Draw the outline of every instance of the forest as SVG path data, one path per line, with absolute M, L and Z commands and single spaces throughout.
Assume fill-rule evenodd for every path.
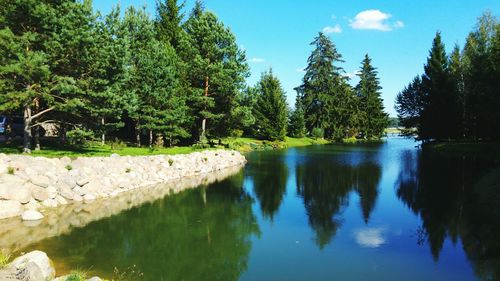
M 440 33 L 436 33 L 424 69 L 424 73 L 415 77 L 396 97 L 395 106 L 400 122 L 409 133 L 416 133 L 419 139 L 426 141 L 492 141 L 500 139 L 500 90 L 499 86 L 500 72 L 500 22 L 489 12 L 485 12 L 478 20 L 476 26 L 467 37 L 463 48 L 456 44 L 448 55 Z
M 197 1 L 191 11 L 186 11 L 185 4 L 175 0 L 157 1 L 155 16 L 149 15 L 144 8 L 129 7 L 124 11 L 117 5 L 107 16 L 93 10 L 92 1 L 62 0 L 1 1 L 0 16 L 0 115 L 22 118 L 23 151 L 39 150 L 44 139 L 44 127 L 51 125 L 59 143 L 81 144 L 90 140 L 105 143 L 111 140 L 120 140 L 132 145 L 140 146 L 209 145 L 222 138 L 247 136 L 272 141 L 283 141 L 286 136 L 323 138 L 334 141 L 350 138 L 369 140 L 380 138 L 389 122 L 388 116 L 384 111 L 378 74 L 369 56 L 365 55 L 358 73 L 360 82 L 352 87 L 341 65 L 343 61 L 332 40 L 320 32 L 312 43 L 313 47 L 301 86 L 297 87 L 296 103 L 293 107 L 286 102 L 286 95 L 277 76 L 270 70 L 262 74 L 260 81 L 255 85 L 247 85 L 246 80 L 250 74 L 245 52 L 238 44 L 235 34 L 213 13 L 206 9 L 201 1 Z

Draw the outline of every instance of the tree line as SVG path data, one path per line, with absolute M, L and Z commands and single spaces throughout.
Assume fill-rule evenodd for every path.
M 245 134 L 272 140 L 283 140 L 287 134 L 298 137 L 307 135 L 337 139 L 358 135 L 368 138 L 379 138 L 388 119 L 383 109 L 376 69 L 372 67 L 370 58 L 366 56 L 359 75 L 361 80 L 357 87 L 351 88 L 337 63 L 342 61 L 332 42 L 321 32 L 314 42 L 316 49 L 311 55 L 302 86 L 298 87 L 296 110 L 292 112 L 286 102 L 285 94 L 277 77 L 270 71 L 263 74 L 256 86 L 248 87 L 245 81 L 249 74 L 249 68 L 244 50 L 237 46 L 235 34 L 212 13 L 204 9 L 202 1 L 196 1 L 193 9 L 186 13 L 184 5 L 175 0 L 157 1 L 155 18 L 151 17 L 144 9 L 129 7 L 123 12 L 118 5 L 106 16 L 94 11 L 90 0 L 43 0 L 39 1 L 2 1 L 0 15 L 0 113 L 24 116 L 24 151 L 29 152 L 33 147 L 40 150 L 40 131 L 43 124 L 54 124 L 61 139 L 99 137 L 103 144 L 111 137 L 133 141 L 139 146 L 144 144 L 171 145 L 199 142 L 205 144 L 211 139 Z
M 500 89 L 497 82 L 500 77 L 500 24 L 497 18 L 489 12 L 485 12 L 478 20 L 476 27 L 467 36 L 465 45 L 462 49 L 456 44 L 451 52 L 447 55 L 440 31 L 436 33 L 427 61 L 424 67 L 424 74 L 415 77 L 396 97 L 395 106 L 401 124 L 408 129 L 416 129 L 418 138 L 425 141 L 464 140 L 476 141 L 483 140 L 498 140 L 500 136 Z

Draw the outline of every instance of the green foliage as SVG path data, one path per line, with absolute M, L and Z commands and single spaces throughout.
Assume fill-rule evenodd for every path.
M 125 173 L 129 173 L 133 170 L 131 168 L 126 168 Z
M 307 132 L 312 133 L 313 128 L 322 128 L 327 138 L 340 140 L 348 135 L 352 135 L 357 125 L 357 113 L 356 102 L 352 88 L 348 83 L 348 79 L 343 74 L 344 70 L 336 64 L 343 62 L 342 57 L 331 40 L 324 33 L 320 33 L 311 44 L 315 47 L 308 59 L 308 66 L 306 67 L 302 85 L 295 89 L 302 97 L 302 101 L 304 108 L 305 121 Z
M 377 139 L 383 136 L 384 130 L 388 125 L 388 116 L 384 111 L 383 100 L 382 100 L 380 91 L 381 89 L 376 69 L 371 64 L 371 58 L 366 54 L 358 75 L 361 79 L 355 89 L 358 100 L 358 127 L 360 132 L 368 139 Z
M 304 110 L 304 107 L 302 102 L 302 98 L 298 93 L 297 95 L 295 104 L 295 108 L 291 113 L 289 119 L 288 131 L 288 135 L 297 138 L 301 138 L 305 137 L 306 133 Z
M 73 170 L 73 167 L 71 165 L 67 165 L 66 164 L 65 169 L 69 171 Z
M 80 270 L 74 270 L 76 271 L 72 271 L 66 278 L 65 281 L 83 281 L 87 280 L 87 272 Z
M 419 138 L 425 140 L 467 139 L 472 140 L 484 139 L 488 140 L 500 138 L 500 114 L 498 110 L 500 106 L 500 94 L 497 82 L 499 76 L 500 46 L 500 24 L 497 19 L 488 12 L 478 19 L 477 27 L 468 35 L 463 51 L 456 45 L 449 56 L 446 53 L 439 31 L 436 35 L 425 67 L 425 72 L 421 79 L 417 78 L 399 93 L 396 99 L 396 111 L 401 122 L 407 129 L 416 127 Z
M 174 162 L 174 160 L 172 159 L 170 159 L 168 160 L 169 166 L 172 166 Z
M 88 140 L 90 140 L 93 136 L 93 132 L 84 129 L 78 128 L 76 128 L 72 130 L 67 132 L 67 134 L 68 142 L 73 145 L 81 145 L 86 144 Z
M 11 253 L 6 250 L 1 250 L 0 253 L 0 269 L 2 269 L 6 267 L 9 263 L 11 258 Z
M 313 128 L 311 134 L 312 137 L 316 139 L 319 139 L 324 138 L 324 130 L 321 128 L 320 128 L 316 127 L 318 128 Z
M 254 109 L 254 115 L 256 119 L 257 134 L 261 137 L 272 141 L 277 140 L 281 141 L 285 139 L 287 130 L 288 108 L 285 94 L 277 77 L 273 75 L 271 70 L 268 72 L 262 74 L 260 82 L 258 84 L 258 97 Z

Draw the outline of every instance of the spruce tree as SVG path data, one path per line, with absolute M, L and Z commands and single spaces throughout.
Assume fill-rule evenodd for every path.
M 359 72 L 360 81 L 359 82 L 355 89 L 358 99 L 358 110 L 363 113 L 360 118 L 359 123 L 359 129 L 367 139 L 379 138 L 383 135 L 384 131 L 388 124 L 388 116 L 384 111 L 383 100 L 382 100 L 380 91 L 381 89 L 376 69 L 372 66 L 370 57 L 366 54 Z
M 288 132 L 289 136 L 298 138 L 302 138 L 306 136 L 306 131 L 304 113 L 303 99 L 300 94 L 297 94 L 295 103 L 295 107 L 294 109 L 290 115 L 288 128 Z
M 420 121 L 422 110 L 423 100 L 423 96 L 422 81 L 420 76 L 416 76 L 402 91 L 397 94 L 395 102 L 395 109 L 398 115 L 399 121 L 408 133 L 415 129 L 420 127 Z
M 445 47 L 442 41 L 440 32 L 437 32 L 425 66 L 424 67 L 425 72 L 422 79 L 424 92 L 423 105 L 423 109 L 421 119 L 421 126 L 419 129 L 419 137 L 424 140 L 434 139 L 439 140 L 447 138 L 455 137 L 455 128 L 450 127 L 456 115 L 454 102 L 457 100 L 452 94 L 453 90 L 451 86 L 448 65 L 448 58 L 446 54 Z
M 273 75 L 272 70 L 268 72 L 263 73 L 258 84 L 258 97 L 254 109 L 254 114 L 259 137 L 273 141 L 278 140 L 282 141 L 286 138 L 288 115 L 288 109 L 286 101 L 286 96 L 277 77 Z

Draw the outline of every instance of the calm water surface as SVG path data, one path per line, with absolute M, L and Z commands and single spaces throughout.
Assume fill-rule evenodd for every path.
M 267 152 L 255 152 L 247 155 L 249 163 L 239 174 L 219 183 L 189 191 L 129 210 L 58 237 L 47 239 L 28 248 L 45 250 L 62 272 L 74 268 L 87 269 L 103 277 L 112 277 L 114 266 L 122 270 L 134 264 L 144 275 L 145 280 L 357 280 L 362 281 L 443 280 L 500 280 L 500 160 L 458 155 L 448 155 L 416 148 L 413 140 L 393 138 L 383 144 L 356 146 L 328 145 Z

